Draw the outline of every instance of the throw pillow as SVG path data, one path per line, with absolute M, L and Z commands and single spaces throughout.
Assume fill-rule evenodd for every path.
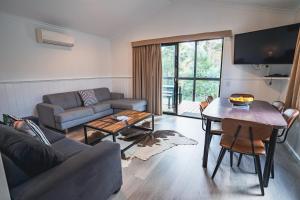
M 92 90 L 83 90 L 79 91 L 79 93 L 83 102 L 84 106 L 88 106 L 93 105 L 97 103 L 98 103 L 98 101 L 95 95 L 95 94 L 94 90 L 90 89 Z
M 3 120 L 4 124 L 8 125 L 9 126 L 13 126 L 13 123 L 18 120 L 22 120 L 21 119 L 9 114 L 3 114 Z
M 34 176 L 39 174 L 63 162 L 65 158 L 61 154 L 49 146 L 41 143 L 37 141 L 33 138 L 29 136 L 19 132 L 13 128 L 5 125 L 0 125 L 0 149 L 2 153 L 3 153 L 8 157 L 29 176 Z
M 46 137 L 43 132 L 35 123 L 30 120 L 19 120 L 14 122 L 13 126 L 16 130 L 20 130 L 19 131 L 29 135 L 33 137 L 37 140 L 47 145 L 51 145 L 47 138 Z

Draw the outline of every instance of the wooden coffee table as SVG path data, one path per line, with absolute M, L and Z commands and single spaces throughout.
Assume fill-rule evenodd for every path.
M 146 131 L 148 132 L 143 135 L 143 136 L 129 145 L 123 149 L 122 148 L 122 153 L 141 141 L 142 140 L 148 135 L 153 133 L 154 127 L 154 116 L 152 113 L 135 111 L 131 110 L 126 110 L 116 114 L 107 116 L 103 118 L 98 119 L 85 124 L 84 125 L 84 131 L 85 143 L 88 144 L 87 128 L 92 129 L 103 132 L 108 133 L 107 135 L 97 138 L 93 143 L 99 142 L 100 141 L 104 138 L 110 135 L 112 136 L 113 140 L 113 142 L 116 142 L 116 137 L 121 131 L 126 129 L 132 127 Z M 151 117 L 152 119 L 152 124 L 151 128 L 147 128 L 139 126 L 134 126 L 138 123 L 148 118 Z M 128 116 L 128 120 L 124 121 L 119 121 L 114 117 L 116 116 Z

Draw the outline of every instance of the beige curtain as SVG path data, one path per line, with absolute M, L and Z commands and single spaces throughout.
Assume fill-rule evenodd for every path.
M 157 115 L 162 115 L 162 107 L 161 103 L 162 93 L 162 72 L 161 53 L 160 44 L 153 44 L 155 45 L 150 45 L 135 47 L 133 47 L 133 94 L 134 98 L 142 99 L 146 99 L 148 103 L 147 111 L 153 113 Z
M 299 31 L 294 58 L 293 65 L 291 72 L 288 90 L 286 100 L 286 106 L 288 107 L 300 109 L 300 31 Z

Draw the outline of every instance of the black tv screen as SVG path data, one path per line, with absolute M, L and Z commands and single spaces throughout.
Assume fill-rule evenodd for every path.
M 235 35 L 234 44 L 234 64 L 292 64 L 299 30 L 299 24 L 289 25 L 280 27 L 263 30 Z

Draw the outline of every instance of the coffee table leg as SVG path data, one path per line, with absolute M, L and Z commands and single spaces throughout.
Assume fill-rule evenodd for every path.
M 84 134 L 85 140 L 85 144 L 88 144 L 87 132 L 87 128 L 88 127 L 84 126 Z
M 152 113 L 152 125 L 151 130 L 154 131 L 154 115 Z
M 113 142 L 116 142 L 116 135 L 114 134 L 112 134 L 113 140 Z

